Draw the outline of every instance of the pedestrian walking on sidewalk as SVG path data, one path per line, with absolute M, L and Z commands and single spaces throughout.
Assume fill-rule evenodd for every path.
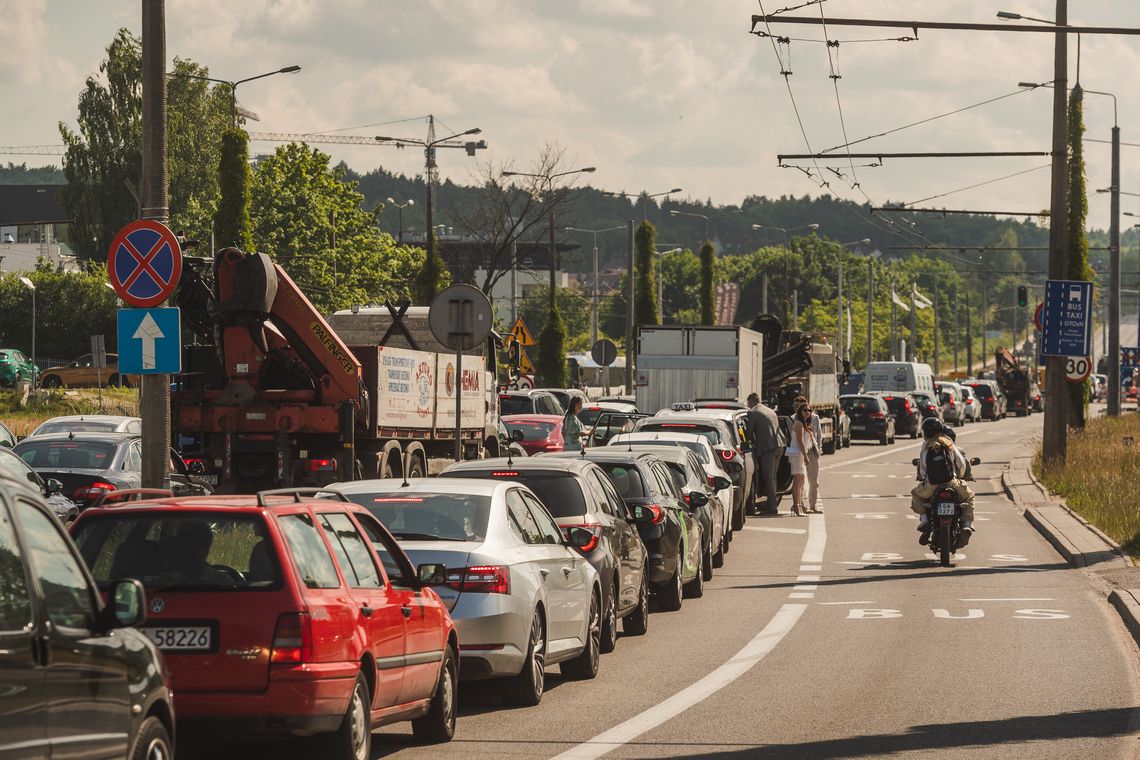
M 774 516 L 778 514 L 777 475 L 781 444 L 779 430 L 779 419 L 775 412 L 762 404 L 757 393 L 752 393 L 746 398 L 749 409 L 747 415 L 750 436 L 753 442 L 753 455 L 759 480 L 753 490 L 755 503 L 762 488 L 765 495 L 763 506 L 747 505 L 749 511 L 765 516 Z
M 822 513 L 818 506 L 819 492 L 819 461 L 822 454 L 822 426 L 818 414 L 811 410 L 805 397 L 799 395 L 794 402 L 795 408 L 807 410 L 810 417 L 810 431 L 814 440 L 813 451 L 804 451 L 805 477 L 805 484 L 809 491 L 808 501 L 811 513 Z

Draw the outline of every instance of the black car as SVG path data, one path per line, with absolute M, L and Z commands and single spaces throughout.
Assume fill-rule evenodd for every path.
M 919 391 L 915 391 L 910 394 L 916 401 L 918 407 L 923 419 L 930 418 L 935 418 L 942 422 L 944 418 L 941 404 L 941 400 L 936 392 Z
M 876 440 L 883 445 L 894 443 L 896 427 L 895 418 L 883 397 L 871 394 L 840 396 L 840 405 L 850 418 L 850 435 L 853 440 Z
M 505 458 L 466 461 L 452 465 L 440 474 L 447 477 L 508 479 L 526 485 L 543 502 L 565 535 L 573 527 L 585 528 L 595 535 L 595 540 L 580 550 L 597 572 L 602 585 L 604 610 L 601 648 L 603 652 L 612 651 L 616 644 L 618 620 L 624 618 L 623 629 L 626 633 L 644 634 L 645 616 L 639 613 L 648 591 L 647 550 L 621 497 L 598 466 L 577 456 L 570 459 L 541 456 L 509 461 Z
M 687 503 L 664 463 L 651 451 L 633 451 L 620 447 L 607 447 L 587 454 L 602 468 L 630 509 L 650 510 L 652 519 L 637 522 L 638 529 L 648 551 L 648 574 L 659 609 L 674 611 L 680 609 L 684 597 L 701 597 L 704 589 L 703 554 L 705 545 L 696 506 Z
M 161 656 L 153 644 L 134 627 L 145 621 L 146 603 L 142 585 L 136 580 L 121 580 L 111 584 L 106 605 L 67 533 L 29 482 L 0 468 L 0 670 L 3 674 L 3 697 L 0 701 L 0 756 L 7 758 L 85 757 L 146 759 L 173 756 L 174 712 Z
M 17 479 L 23 479 L 31 484 L 34 489 L 38 491 L 62 523 L 66 524 L 78 517 L 79 510 L 76 504 L 62 493 L 63 487 L 59 481 L 51 478 L 44 479 L 15 453 L 0 446 L 0 472 L 6 472 Z
M 912 439 L 918 437 L 923 416 L 917 399 L 908 392 L 884 392 L 879 394 L 886 403 L 895 420 L 895 432 L 899 435 L 910 435 Z
M 984 380 L 966 380 L 962 384 L 972 389 L 975 396 L 981 405 L 981 418 L 994 421 L 1006 417 L 1006 398 L 997 385 L 996 381 Z

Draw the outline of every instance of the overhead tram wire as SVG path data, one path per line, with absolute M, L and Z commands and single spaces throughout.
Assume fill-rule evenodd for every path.
M 854 39 L 837 40 L 835 41 L 844 44 L 888 42 L 909 42 L 918 41 L 919 37 L 906 36 L 901 37 L 883 38 Z M 821 44 L 827 42 L 823 40 L 786 36 L 781 38 L 791 41 L 808 43 Z M 771 36 L 766 32 L 760 31 L 756 31 L 752 33 L 760 37 L 767 37 Z
M 820 4 L 819 9 L 821 17 L 824 21 L 822 28 L 830 69 L 829 77 L 832 81 L 841 130 L 845 143 L 848 139 L 841 99 L 838 85 L 838 81 L 841 77 L 836 62 L 839 52 L 839 41 L 832 42 L 828 39 L 827 30 L 822 4 Z M 850 171 L 852 175 L 852 189 L 859 189 L 869 203 L 871 199 L 862 191 L 849 148 L 847 152 Z M 836 50 L 833 58 L 832 51 L 833 46 Z
M 360 129 L 419 121 L 425 120 L 429 116 L 424 116 L 414 117 L 383 122 L 374 123 L 348 127 L 307 132 L 304 134 L 311 134 L 315 135 L 324 134 L 328 134 L 353 130 Z
M 901 204 L 903 206 L 913 206 L 917 204 L 949 196 L 961 192 L 985 186 L 1016 177 L 1045 169 L 1050 168 L 1049 164 L 1036 167 L 1009 174 L 964 187 L 938 194 L 930 196 L 910 202 Z
M 814 5 L 821 5 L 828 0 L 807 0 L 797 5 L 783 8 L 773 12 L 772 16 L 790 12 Z M 763 9 L 761 3 L 761 9 Z

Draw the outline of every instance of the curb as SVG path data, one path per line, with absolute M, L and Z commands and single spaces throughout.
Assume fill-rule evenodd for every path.
M 1122 620 L 1136 642 L 1140 645 L 1140 601 L 1138 601 L 1139 590 L 1118 589 L 1111 592 L 1108 597 L 1109 601 L 1117 610 Z

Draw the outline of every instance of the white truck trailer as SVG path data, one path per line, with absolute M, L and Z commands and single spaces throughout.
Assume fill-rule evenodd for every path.
M 720 399 L 744 402 L 749 394 L 761 391 L 763 367 L 763 335 L 743 327 L 642 326 L 639 330 L 637 349 L 636 384 L 636 403 L 639 410 L 652 414 L 675 403 L 700 399 Z

